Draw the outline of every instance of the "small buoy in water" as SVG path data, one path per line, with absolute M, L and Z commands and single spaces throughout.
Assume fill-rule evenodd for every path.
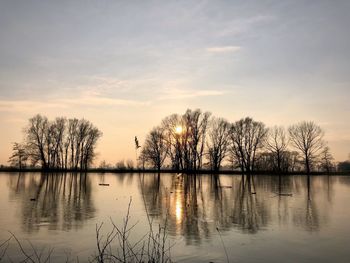
M 36 199 L 35 198 L 31 198 L 30 201 L 36 201 Z

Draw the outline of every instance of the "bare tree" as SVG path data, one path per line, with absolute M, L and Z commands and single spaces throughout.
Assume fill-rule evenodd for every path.
M 100 163 L 98 168 L 103 169 L 109 169 L 113 166 L 105 160 L 102 160 Z
M 143 158 L 156 169 L 160 170 L 163 165 L 165 160 L 167 156 L 168 150 L 167 144 L 165 139 L 164 130 L 159 127 L 155 127 L 157 128 L 153 128 L 153 129 L 147 137 L 142 151 Z
M 86 170 L 92 163 L 96 155 L 95 149 L 97 144 L 97 142 L 102 135 L 102 132 L 100 131 L 90 123 L 89 124 L 89 125 L 85 141 L 82 147 L 81 165 L 80 168 Z
M 65 166 L 67 167 L 68 165 L 67 158 L 68 154 L 68 150 L 70 150 L 70 158 L 69 165 L 72 169 L 74 166 L 75 154 L 76 150 L 75 148 L 77 137 L 79 121 L 78 119 L 74 118 L 75 119 L 70 119 L 68 123 L 68 136 L 66 145 L 66 162 Z
M 31 159 L 33 166 L 38 162 L 41 162 L 41 165 L 44 169 L 48 168 L 47 154 L 46 145 L 48 140 L 47 139 L 48 120 L 47 117 L 42 116 L 39 114 L 28 120 L 30 125 L 25 129 L 27 146 L 28 150 L 28 155 Z
M 172 114 L 162 120 L 161 126 L 163 130 L 164 134 L 164 138 L 168 149 L 168 155 L 170 159 L 171 163 L 173 169 L 179 170 L 184 168 L 183 159 L 183 152 L 182 150 L 184 142 L 183 133 L 184 132 L 182 127 L 184 126 L 181 116 L 177 114 Z
M 185 156 L 186 169 L 191 170 L 196 170 L 202 167 L 206 135 L 209 118 L 211 114 L 208 112 L 203 112 L 199 109 L 192 111 L 189 108 L 183 116 L 183 122 L 185 126 L 186 133 L 183 134 L 186 135 L 186 143 L 184 144 Z
M 115 164 L 115 168 L 119 170 L 125 170 L 126 168 L 126 166 L 124 160 L 120 160 Z
M 301 171 L 303 167 L 302 160 L 301 160 L 299 152 L 295 151 L 285 151 L 283 154 L 282 170 L 287 171 L 295 172 L 296 171 Z
M 210 123 L 210 126 L 208 134 L 207 149 L 209 160 L 210 165 L 212 170 L 217 171 L 220 169 L 222 162 L 227 155 L 230 142 L 229 138 L 230 124 L 225 120 L 221 118 L 213 118 Z
M 129 159 L 126 161 L 127 169 L 129 170 L 133 170 L 134 169 L 134 165 L 133 160 Z
M 22 169 L 24 165 L 25 166 L 27 158 L 27 156 L 24 145 L 19 143 L 13 143 L 12 154 L 10 158 L 9 157 L 9 162 L 11 166 L 17 167 L 20 169 Z
M 257 154 L 257 159 L 255 163 L 255 169 L 258 171 L 272 171 L 276 168 L 275 159 L 275 155 L 268 151 L 264 151 L 262 152 Z
M 233 158 L 234 158 L 241 168 L 241 171 L 250 174 L 254 170 L 257 154 L 257 153 L 262 147 L 267 134 L 267 129 L 263 123 L 254 121 L 252 118 L 247 117 L 238 121 L 233 124 L 230 131 L 231 146 L 231 153 Z
M 25 149 L 28 157 L 34 165 L 40 162 L 43 169 L 86 169 L 92 162 L 95 156 L 95 150 L 98 139 L 103 135 L 93 124 L 86 120 L 71 119 L 67 121 L 67 118 L 56 118 L 55 121 L 50 122 L 47 118 L 38 114 L 29 120 L 29 126 L 25 129 L 26 139 Z
M 335 165 L 333 163 L 334 159 L 330 151 L 330 148 L 327 146 L 325 146 L 322 150 L 320 156 L 320 166 L 321 170 L 326 171 L 327 173 L 331 173 L 329 172 L 334 169 Z
M 206 134 L 210 113 L 208 112 L 203 112 L 199 109 L 193 110 L 188 109 L 183 115 L 174 114 L 163 119 L 161 127 L 164 129 L 166 142 L 168 147 L 168 152 L 173 168 L 179 170 L 199 170 L 202 166 L 205 147 Z
M 290 140 L 291 140 L 293 146 L 302 154 L 305 165 L 306 171 L 309 174 L 311 170 L 312 163 L 317 156 L 319 152 L 323 147 L 323 139 L 324 133 L 320 127 L 313 122 L 309 121 L 305 121 L 298 124 L 290 126 L 289 129 Z
M 284 155 L 288 146 L 288 141 L 284 128 L 275 126 L 269 130 L 266 142 L 266 147 L 269 152 L 273 155 L 273 158 L 276 163 L 277 167 L 277 171 L 280 172 L 282 171 L 282 164 L 284 157 Z
M 64 160 L 63 152 L 63 148 L 66 124 L 67 120 L 64 118 L 56 118 L 54 122 L 50 123 L 49 123 L 47 139 L 49 142 L 47 146 L 48 152 L 48 159 L 49 167 L 52 167 L 63 168 L 63 158 Z

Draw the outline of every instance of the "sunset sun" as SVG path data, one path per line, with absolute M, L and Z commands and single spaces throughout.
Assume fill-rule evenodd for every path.
M 176 134 L 180 134 L 184 131 L 183 130 L 182 126 L 177 126 L 175 129 Z

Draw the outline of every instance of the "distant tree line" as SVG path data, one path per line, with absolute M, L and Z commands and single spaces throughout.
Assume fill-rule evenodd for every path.
M 102 134 L 92 123 L 84 119 L 67 119 L 63 117 L 59 117 L 50 122 L 47 117 L 39 114 L 29 119 L 28 125 L 24 130 L 25 139 L 23 143 L 13 143 L 13 153 L 9 160 L 12 166 L 22 168 L 27 165 L 34 167 L 39 166 L 44 169 L 60 169 L 65 170 L 69 169 L 76 170 L 85 170 L 91 165 L 96 155 L 95 150 L 97 142 Z
M 243 118 L 233 123 L 221 118 L 214 117 L 208 112 L 203 112 L 199 109 L 193 110 L 188 109 L 183 115 L 173 114 L 163 119 L 160 125 L 152 129 L 147 136 L 142 146 L 140 155 L 138 159 L 140 165 L 160 169 L 166 167 L 177 170 L 189 170 L 194 171 L 199 169 L 208 168 L 216 171 L 229 164 L 234 169 L 238 169 L 245 173 L 250 173 L 256 171 L 268 171 L 283 172 L 304 171 L 308 173 L 312 171 L 319 171 L 330 172 L 335 170 L 334 160 L 323 138 L 325 133 L 318 125 L 310 121 L 304 121 L 286 128 L 277 126 L 269 128 L 262 122 L 256 121 L 249 117 Z
M 337 167 L 338 169 L 338 171 L 349 172 L 350 172 L 350 155 L 349 153 L 349 157 L 347 161 L 339 162 Z

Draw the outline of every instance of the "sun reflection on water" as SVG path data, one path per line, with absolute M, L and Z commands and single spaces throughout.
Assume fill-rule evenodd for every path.
M 176 195 L 175 212 L 176 218 L 176 222 L 179 223 L 182 221 L 182 208 L 181 195 Z

